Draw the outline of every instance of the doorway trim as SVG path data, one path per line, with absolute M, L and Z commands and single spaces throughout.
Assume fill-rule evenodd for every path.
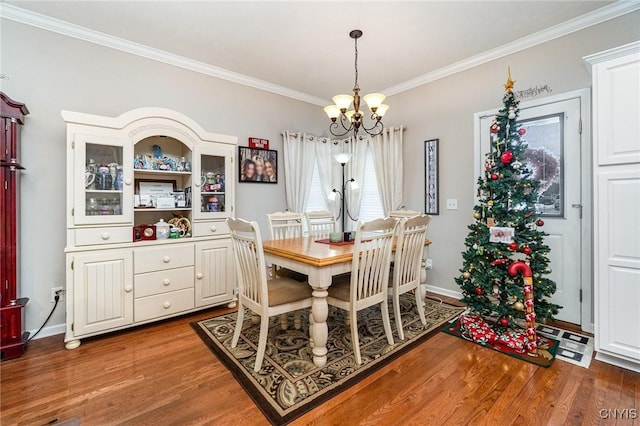
M 581 330 L 594 333 L 593 278 L 593 227 L 592 212 L 593 208 L 591 163 L 592 153 L 591 122 L 591 91 L 587 88 L 532 100 L 520 102 L 520 110 L 576 99 L 580 100 L 580 113 L 581 119 L 580 123 L 581 165 L 581 198 L 583 206 L 583 212 L 581 224 L 581 232 L 583 236 L 580 262 L 582 274 L 581 291 L 582 296 L 581 311 Z M 473 187 L 474 204 L 478 201 L 475 189 L 477 177 L 480 176 L 483 162 L 481 148 L 481 128 L 480 123 L 483 118 L 496 116 L 500 108 L 496 108 L 474 114 L 474 174 Z

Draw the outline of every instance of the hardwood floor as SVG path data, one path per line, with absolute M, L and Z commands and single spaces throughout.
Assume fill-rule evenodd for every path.
M 54 420 L 80 419 L 82 425 L 267 425 L 268 421 L 231 375 L 195 334 L 188 323 L 229 311 L 223 307 L 119 333 L 85 340 L 77 350 L 64 350 L 62 335 L 31 341 L 24 357 L 1 362 L 1 425 L 43 425 Z M 439 332 L 423 344 L 292 423 L 296 425 L 463 425 L 467 424 L 516 425 L 545 425 L 640 424 L 640 408 L 640 374 L 593 360 L 589 370 L 557 360 L 548 369 L 537 367 Z M 600 410 L 627 409 L 625 419 L 601 419 Z

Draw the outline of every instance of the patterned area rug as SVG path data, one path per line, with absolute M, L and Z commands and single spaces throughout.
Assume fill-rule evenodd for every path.
M 329 326 L 327 365 L 321 369 L 314 366 L 308 336 L 308 309 L 302 312 L 302 328 L 298 330 L 293 329 L 293 313 L 288 316 L 289 329 L 282 331 L 278 317 L 271 317 L 267 349 L 260 373 L 253 372 L 259 329 L 259 325 L 251 323 L 251 315 L 246 315 L 241 338 L 236 348 L 230 347 L 236 319 L 236 312 L 190 324 L 212 351 L 230 370 L 272 424 L 284 425 L 351 386 L 436 333 L 442 325 L 460 313 L 465 309 L 426 299 L 425 307 L 427 325 L 423 327 L 418 316 L 413 295 L 406 294 L 401 296 L 401 309 L 405 335 L 405 341 L 398 340 L 393 314 L 391 318 L 395 341 L 393 346 L 388 346 L 384 333 L 379 307 L 374 307 L 361 311 L 358 316 L 358 324 L 363 364 L 357 366 L 351 346 L 349 327 L 344 328 L 344 310 L 330 308 Z

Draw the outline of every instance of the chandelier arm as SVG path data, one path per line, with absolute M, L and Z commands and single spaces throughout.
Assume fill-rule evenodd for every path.
M 340 121 L 341 127 L 345 130 L 342 134 L 338 131 L 339 127 L 337 121 L 330 124 L 329 129 L 331 134 L 337 137 L 342 137 L 348 134 L 352 129 L 353 125 L 352 125 L 348 128 L 345 127 L 341 119 Z
M 362 123 L 361 127 L 365 130 L 365 132 L 372 136 L 376 136 L 381 134 L 384 129 L 384 125 L 383 125 L 382 121 L 374 120 L 374 125 L 368 128 Z M 379 130 L 375 130 L 379 128 Z

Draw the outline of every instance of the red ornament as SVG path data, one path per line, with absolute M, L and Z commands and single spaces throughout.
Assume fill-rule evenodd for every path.
M 529 255 L 533 252 L 532 251 L 530 247 L 527 246 L 523 248 L 522 251 L 524 254 Z
M 541 227 L 542 226 L 544 225 L 544 221 L 542 219 L 538 219 L 536 222 L 536 225 Z
M 496 266 L 501 265 L 510 261 L 510 259 L 502 258 L 504 259 L 497 259 L 491 262 L 492 267 L 493 266 Z
M 494 134 L 498 133 L 499 129 L 499 125 L 496 123 L 495 123 L 491 125 L 490 130 L 492 134 Z
M 478 295 L 482 295 L 484 294 L 484 290 L 480 287 L 476 287 L 475 289 L 475 293 Z
M 525 135 L 527 131 L 526 130 L 525 128 L 519 128 L 521 129 L 517 129 L 519 130 L 517 131 L 520 136 L 521 136 Z
M 502 327 L 507 327 L 509 324 L 509 319 L 503 316 L 498 321 L 499 325 L 504 326 Z
M 513 159 L 513 153 L 509 151 L 505 151 L 501 156 L 501 162 L 504 164 L 510 164 Z
M 534 213 L 534 211 L 530 211 L 524 214 L 524 218 L 527 218 L 533 215 Z
M 493 172 L 490 176 L 491 180 L 497 180 L 499 178 L 498 174 L 494 173 Z
M 518 244 L 514 242 L 513 242 L 511 243 L 510 243 L 508 247 L 509 247 L 510 250 L 515 251 L 518 249 Z

